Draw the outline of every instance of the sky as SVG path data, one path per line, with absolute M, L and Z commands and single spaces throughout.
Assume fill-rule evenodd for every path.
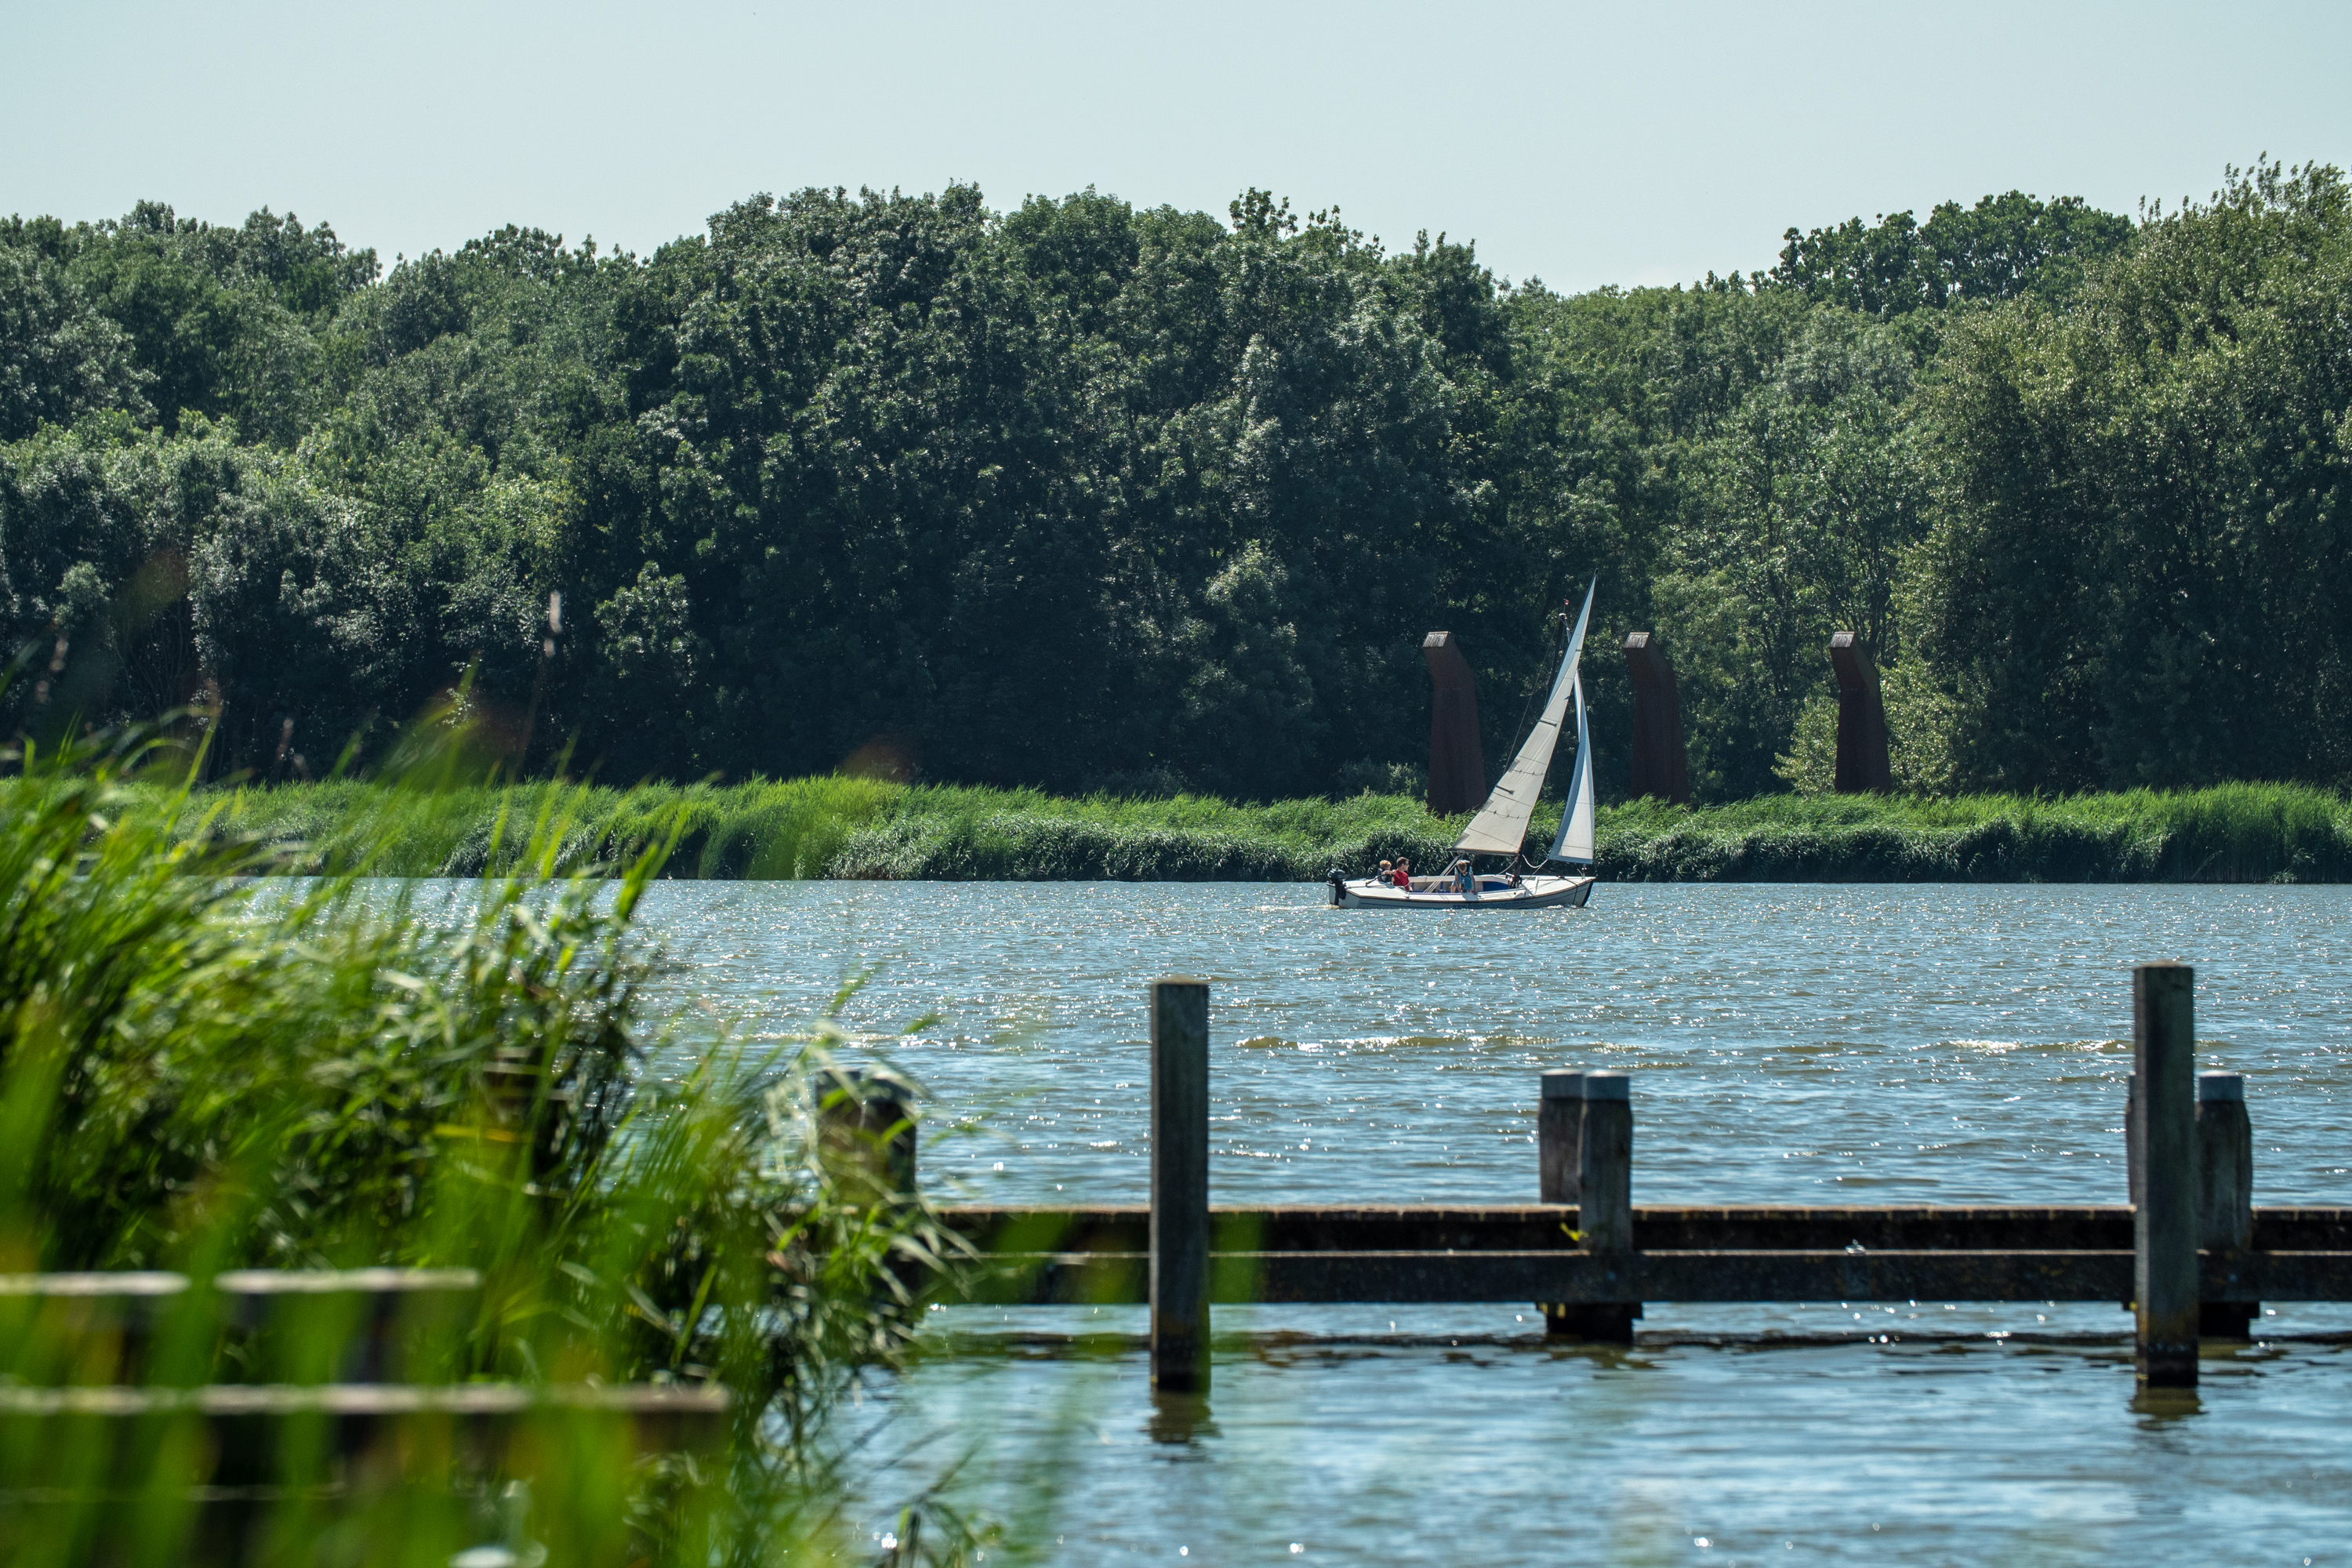
M 1234 4 L 1182 5 L 694 3 L 173 4 L 0 0 L 0 212 L 107 218 L 152 197 L 187 216 L 234 223 L 259 205 L 320 221 L 390 262 L 515 223 L 646 253 L 748 195 L 834 185 L 924 192 L 976 182 L 995 208 L 1090 187 L 1136 202 L 1218 213 L 1245 186 L 1261 186 L 1402 247 L 1421 230 L 1473 241 L 1496 272 L 1562 289 L 1682 281 L 1772 264 L 1783 232 L 2019 188 L 2123 212 L 2209 195 L 2230 165 L 2271 157 L 2352 165 L 2352 3 L 1905 5 L 1834 4 L 1454 5 Z

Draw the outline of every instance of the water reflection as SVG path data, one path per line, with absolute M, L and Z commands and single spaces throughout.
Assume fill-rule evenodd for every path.
M 1146 1429 L 1152 1443 L 1188 1448 L 1219 1435 L 1206 1394 L 1151 1391 L 1150 1412 Z
M 683 962 L 670 994 L 772 1037 L 815 1016 L 845 972 L 876 966 L 845 1017 L 940 1094 L 934 1123 L 980 1117 L 975 1135 L 925 1143 L 925 1173 L 991 1201 L 1140 1201 L 1148 1156 L 1143 987 L 1154 974 L 1192 970 L 1213 974 L 1213 1184 L 1222 1201 L 1524 1201 L 1534 1196 L 1535 1075 L 1565 1063 L 1621 1068 L 1637 1074 L 1637 1202 L 2121 1202 L 2121 1101 L 2130 1023 L 2128 967 L 2156 953 L 2198 963 L 2200 1065 L 2244 1072 L 2258 1138 L 2257 1201 L 2340 1201 L 2352 1131 L 2352 895 L 2340 889 L 1608 887 L 1587 912 L 1429 919 L 1318 909 L 1311 887 L 671 883 L 652 890 L 645 912 Z M 937 1008 L 944 1023 L 916 1040 L 888 1043 L 904 1023 Z
M 2203 1407 L 2200 1394 L 2195 1389 L 2139 1389 L 2129 1403 L 2133 1413 L 2143 1417 L 2142 1428 L 2150 1432 L 2162 1432 L 2169 1424 L 2202 1415 Z

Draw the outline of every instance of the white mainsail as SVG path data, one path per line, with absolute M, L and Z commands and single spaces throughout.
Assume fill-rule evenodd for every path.
M 1589 865 L 1595 859 L 1595 807 L 1587 708 L 1579 672 L 1574 688 L 1578 744 L 1567 804 L 1563 810 L 1560 826 L 1547 858 Z
M 1570 697 L 1579 697 L 1580 754 L 1583 753 L 1579 657 L 1597 585 L 1596 578 L 1575 624 L 1550 694 L 1534 729 L 1483 807 L 1456 843 L 1456 851 L 1517 854 L 1522 848 L 1527 828 L 1539 796 Z

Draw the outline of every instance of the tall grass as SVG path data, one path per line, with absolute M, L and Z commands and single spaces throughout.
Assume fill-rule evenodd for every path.
M 663 875 L 751 879 L 1306 880 L 1402 856 L 1428 865 L 1446 855 L 1465 819 L 1431 817 L 1411 796 L 1371 795 L 1246 805 L 1197 796 L 1150 799 L 1053 797 L 1032 790 L 899 785 L 862 779 L 825 777 L 741 785 L 573 790 L 559 859 L 563 865 L 622 866 L 674 826 L 679 837 Z M 1779 795 L 1694 810 L 1640 801 L 1603 810 L 1599 822 L 1598 870 L 1605 879 L 1650 880 L 2332 881 L 2352 879 L 2352 805 L 2328 792 L 2294 785 L 2240 784 L 2168 794 L 2144 791 L 2053 799 L 1990 795 L 1950 799 Z M 498 848 L 500 819 L 530 808 L 528 788 L 394 787 L 341 783 L 226 791 L 207 800 L 209 831 L 251 835 L 315 867 L 351 863 L 357 845 L 377 872 L 404 876 L 478 876 L 502 868 L 514 851 Z M 1539 816 L 1528 849 L 1539 854 L 1553 824 Z
M 953 1244 L 912 1194 L 878 1192 L 859 1152 L 812 1130 L 813 1086 L 837 1085 L 821 1023 L 806 1041 L 770 1053 L 651 1012 L 646 988 L 664 961 L 632 925 L 637 903 L 689 818 L 677 798 L 629 798 L 630 856 L 583 859 L 589 795 L 558 785 L 496 792 L 435 786 L 204 797 L 154 776 L 172 758 L 131 742 L 20 764 L 0 816 L 0 1275 L 84 1268 L 174 1268 L 200 1283 L 234 1266 L 466 1268 L 483 1282 L 476 1304 L 406 1345 L 413 1382 L 719 1383 L 734 1396 L 727 1442 L 698 1458 L 642 1459 L 608 1421 L 546 1420 L 528 1436 L 529 1484 L 434 1427 L 393 1445 L 390 1468 L 337 1469 L 321 1430 L 289 1424 L 254 1453 L 216 1451 L 195 1419 L 42 1418 L 0 1400 L 0 1560 L 14 1563 L 239 1562 L 439 1564 L 487 1534 L 583 1564 L 835 1562 L 851 1551 L 830 1414 L 864 1367 L 891 1363 L 908 1346 L 919 1307 L 900 1282 L 953 1259 Z M 154 1386 L 319 1381 L 373 1330 L 319 1319 L 281 1343 L 225 1334 L 202 1288 L 172 1304 L 142 1354 L 16 1297 L 0 1300 L 0 1392 L 118 1380 Z M 473 833 L 487 868 L 453 916 L 368 879 L 403 854 L 448 853 Z M 771 848 L 801 834 L 788 786 L 756 802 Z M 301 860 L 246 830 L 269 811 L 305 824 Z M 697 1063 L 677 1082 L 645 1071 L 654 1045 Z M 933 1558 L 953 1559 L 971 1538 L 933 1516 Z M 453 836 L 433 817 L 454 800 L 481 813 Z M 308 883 L 256 880 L 293 862 L 328 870 Z
M 2180 793 L 2137 791 L 2044 800 L 2004 795 L 1941 798 L 1781 795 L 1692 812 L 1640 802 L 1605 814 L 1599 847 L 1605 873 L 1622 879 L 1703 880 L 2330 882 L 2352 879 L 2352 805 L 2328 792 L 2295 785 L 2231 784 Z
M 663 860 L 663 875 L 701 878 L 794 879 L 822 876 L 856 829 L 893 809 L 903 791 L 877 781 L 825 777 L 732 787 L 647 785 L 627 790 L 579 786 L 565 791 L 564 832 L 556 847 L 559 864 L 568 868 L 587 858 L 619 866 L 675 834 L 676 843 Z M 425 775 L 386 784 L 346 781 L 217 792 L 207 799 L 206 826 L 300 855 L 295 863 L 307 869 L 364 865 L 376 874 L 390 876 L 477 876 L 508 869 L 528 837 L 512 831 L 516 814 L 534 809 L 539 786 L 496 786 Z

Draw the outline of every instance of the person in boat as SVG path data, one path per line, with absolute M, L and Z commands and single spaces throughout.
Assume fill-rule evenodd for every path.
M 1411 889 L 1410 860 L 1402 858 L 1397 861 L 1391 879 L 1397 888 L 1409 892 Z
M 1393 879 L 1391 863 L 1389 859 L 1383 858 L 1379 863 L 1378 871 L 1371 879 L 1383 884 L 1391 884 Z
M 1453 867 L 1458 889 L 1465 899 L 1474 899 L 1478 896 L 1474 868 L 1468 858 L 1465 857 L 1457 859 Z

